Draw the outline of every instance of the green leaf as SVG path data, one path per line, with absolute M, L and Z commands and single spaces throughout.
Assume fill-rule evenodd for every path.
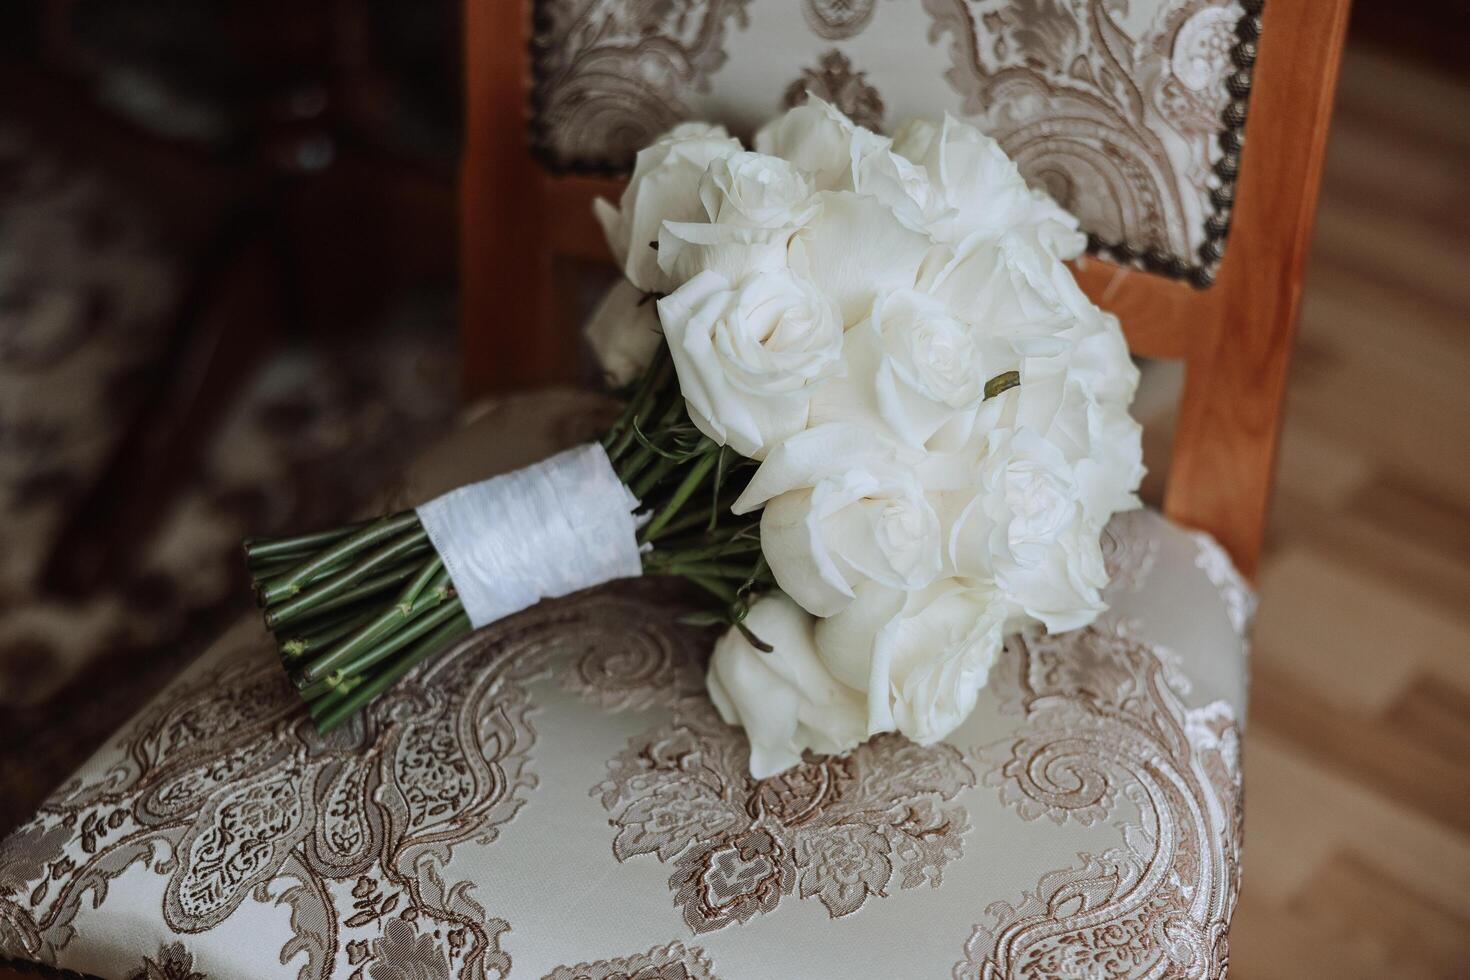
M 674 491 L 667 504 L 655 516 L 645 530 L 645 538 L 650 540 L 677 515 L 680 509 L 703 481 L 715 463 L 714 453 L 706 453 L 701 456 Z
M 707 530 L 713 531 L 717 528 L 720 511 L 719 501 L 727 466 L 728 446 L 720 446 L 713 481 L 711 496 L 710 515 Z
M 655 454 L 675 462 L 685 462 L 702 454 L 704 448 L 697 441 L 680 438 L 685 434 L 675 429 L 656 430 L 654 435 L 665 435 L 674 434 L 675 438 L 668 440 L 674 444 L 674 449 L 666 449 L 655 442 L 643 431 L 639 423 L 639 419 L 635 417 L 632 421 L 632 429 L 635 439 L 643 446 Z

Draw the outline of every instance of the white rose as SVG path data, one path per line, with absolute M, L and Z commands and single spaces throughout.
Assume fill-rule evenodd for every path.
M 820 656 L 835 678 L 844 684 L 867 691 L 867 734 L 896 730 L 921 744 L 931 744 L 951 732 L 968 717 L 1002 646 L 1005 604 L 992 592 L 953 578 L 941 580 L 920 591 L 903 592 L 868 583 L 857 588 L 857 599 L 842 612 L 816 623 L 816 640 Z
M 666 221 L 658 233 L 658 265 L 671 282 L 682 283 L 705 271 L 714 271 L 736 282 L 753 273 L 786 267 L 790 237 L 821 209 L 806 178 L 789 163 L 779 158 L 744 151 L 712 162 L 698 189 L 706 221 Z
M 922 119 L 910 120 L 894 140 L 894 151 L 924 168 L 950 210 L 931 226 L 931 233 L 939 240 L 955 244 L 974 234 L 992 238 L 1021 227 L 1040 229 L 1047 247 L 1060 258 L 1073 259 L 1085 249 L 1086 237 L 1077 232 L 1078 221 L 1042 192 L 1030 190 L 1018 169 L 997 142 L 974 127 L 947 114 L 941 125 Z
M 586 337 L 609 385 L 613 387 L 622 387 L 640 377 L 651 361 L 663 339 L 656 306 L 651 297 L 643 293 L 626 280 L 619 280 L 607 292 L 593 313 L 586 328 Z
M 875 303 L 871 320 L 873 332 L 879 339 L 882 358 L 878 378 L 879 403 L 896 403 L 893 411 L 885 411 L 885 418 L 911 417 L 921 410 L 916 401 L 957 410 L 977 404 L 983 392 L 983 368 L 979 361 L 979 351 L 968 326 L 952 316 L 946 306 L 933 297 L 910 290 L 898 290 Z M 910 396 L 908 408 L 896 406 L 906 395 Z M 920 444 L 928 435 L 915 433 Z M 910 428 L 909 420 L 897 427 Z
M 814 397 L 809 425 L 862 419 L 911 449 L 957 449 L 969 438 L 975 411 L 984 396 L 985 381 L 1019 362 L 1006 346 L 984 337 L 969 324 L 954 316 L 947 305 L 933 296 L 909 289 L 900 289 L 876 299 L 869 319 L 848 330 L 844 343 L 845 375 L 824 385 Z
M 699 195 L 709 221 L 760 228 L 782 228 L 804 224 L 818 209 L 810 182 L 793 164 L 777 156 L 744 151 L 712 161 L 699 186 Z
M 828 755 L 848 751 L 864 739 L 864 710 L 861 695 L 834 680 L 817 655 L 813 639 L 813 619 L 787 597 L 777 594 L 758 600 L 749 610 L 743 624 L 760 640 L 774 648 L 770 653 L 755 649 L 738 629 L 731 628 L 715 645 L 707 673 L 707 686 L 712 701 L 725 722 L 744 727 L 750 743 L 750 773 L 760 780 L 799 763 L 804 749 Z
M 854 189 L 859 193 L 878 198 L 907 227 L 927 234 L 935 223 L 945 220 L 952 212 L 941 190 L 934 185 L 923 168 L 885 147 L 875 147 L 856 163 Z
M 1139 380 L 1139 371 L 1131 356 L 1117 316 L 1093 308 L 1093 315 L 1083 316 L 1061 336 L 1069 342 L 1068 348 L 1055 357 L 1036 357 L 1028 360 L 1028 371 L 1039 376 L 1064 372 L 1083 387 L 1092 398 L 1107 404 L 1126 408 L 1132 402 Z
M 975 235 L 954 248 L 937 248 L 925 263 L 919 286 L 986 333 L 1031 336 L 1050 341 L 1041 346 L 1054 353 L 1066 348 L 1064 341 L 1050 340 L 1076 320 L 1076 311 L 1068 306 L 1051 274 L 1053 265 L 1066 271 L 1062 264 L 1027 241 L 1010 235 L 992 240 Z
M 739 152 L 742 146 L 721 127 L 692 123 L 680 125 L 637 154 L 634 170 L 617 209 L 604 199 L 594 201 L 594 212 L 601 223 L 615 259 L 633 285 L 645 292 L 664 293 L 678 285 L 659 269 L 658 254 L 653 246 L 665 221 L 692 221 L 704 218 L 704 209 L 699 197 L 699 185 L 711 161 Z
M 836 424 L 805 430 L 775 448 L 732 508 L 739 515 L 764 504 L 761 519 L 762 552 L 779 586 L 805 609 L 818 616 L 831 616 L 851 603 L 856 585 L 871 581 L 902 591 L 924 588 L 938 575 L 943 561 L 939 519 L 911 470 L 879 446 L 863 425 Z
M 789 241 L 797 228 L 762 228 L 736 224 L 697 222 L 666 222 L 658 234 L 658 265 L 670 283 L 686 283 L 703 272 L 714 272 L 731 281 L 741 281 L 752 275 L 788 268 Z
M 1031 220 L 1032 229 L 1039 243 L 1056 258 L 1066 261 L 1077 259 L 1086 251 L 1088 242 L 1087 235 L 1080 231 L 1080 221 L 1062 207 L 1045 192 L 1037 188 L 1031 191 L 1033 202 Z
M 737 286 L 715 271 L 701 273 L 658 302 L 658 312 L 692 421 L 710 438 L 750 458 L 763 459 L 772 444 L 802 429 L 807 422 L 812 386 L 841 369 L 842 324 L 836 307 L 815 285 L 783 269 L 751 276 Z
M 941 248 L 932 253 L 920 274 L 920 288 L 936 296 L 978 328 L 983 337 L 1004 341 L 1016 355 L 1017 361 L 992 363 L 989 378 L 1000 372 L 1020 369 L 1028 381 L 1069 372 L 1098 400 L 1126 405 L 1131 400 L 1139 378 L 1117 318 L 1100 310 L 1080 289 L 1069 267 L 1043 247 L 1033 232 L 1025 232 L 988 239 L 976 236 L 951 249 Z
M 756 135 L 755 147 L 762 154 L 771 154 L 787 160 L 797 169 L 809 175 L 816 190 L 822 191 L 851 191 L 878 198 L 906 227 L 925 232 L 929 223 L 945 215 L 949 209 L 945 197 L 932 184 L 928 173 L 917 163 L 893 151 L 893 141 L 853 123 L 838 108 L 810 95 L 807 102 L 763 127 Z
M 1051 441 L 1029 429 L 996 428 L 988 433 L 977 474 L 978 490 L 969 496 L 960 492 L 943 495 L 948 565 L 959 575 L 994 581 L 995 588 L 1027 615 L 1042 622 L 1051 633 L 1075 629 L 1089 624 L 1104 608 L 1100 594 L 1107 581 L 1099 541 L 1101 525 L 1089 520 L 1076 472 L 1063 451 Z
M 922 117 L 912 117 L 904 122 L 898 129 L 893 138 L 892 148 L 895 153 L 921 166 L 937 153 L 937 145 L 942 132 L 941 124 L 930 118 Z
M 807 101 L 768 123 L 757 132 L 753 144 L 759 153 L 783 158 L 809 176 L 817 191 L 854 190 L 857 165 L 866 154 L 889 147 L 888 140 L 852 123 L 842 112 L 819 98 L 810 95 Z
M 847 192 L 827 192 L 817 195 L 823 207 L 810 224 L 796 233 L 790 244 L 790 267 L 811 279 L 823 293 L 836 301 L 846 326 L 851 326 L 866 318 L 877 295 L 915 286 L 920 268 L 933 246 L 931 239 L 904 226 L 889 208 L 875 197 Z
M 1085 520 L 1094 527 L 1102 527 L 1115 512 L 1141 507 L 1136 491 L 1145 471 L 1142 461 L 1141 426 L 1128 414 L 1126 402 L 1102 401 L 1092 396 L 1092 385 L 1071 372 L 1059 376 L 1028 379 L 1016 392 L 1013 427 L 1035 433 L 1058 449 L 1073 469 Z

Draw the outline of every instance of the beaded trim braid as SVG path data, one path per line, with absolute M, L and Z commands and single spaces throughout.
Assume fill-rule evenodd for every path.
M 1109 243 L 1093 233 L 1088 236 L 1089 252 L 1116 263 L 1187 281 L 1200 290 L 1213 284 L 1226 247 L 1244 143 L 1244 128 L 1247 116 L 1247 105 L 1253 82 L 1253 69 L 1257 57 L 1265 0 L 1241 0 L 1244 11 L 1236 26 L 1237 44 L 1231 49 L 1235 70 L 1225 82 L 1232 99 L 1221 115 L 1223 127 L 1217 136 L 1223 154 L 1213 169 L 1222 182 L 1209 196 L 1214 211 L 1205 221 L 1206 240 L 1197 250 L 1197 261 L 1192 264 L 1177 256 L 1171 256 L 1157 248 L 1140 248 L 1126 242 Z
M 1187 282 L 1202 290 L 1212 285 L 1226 248 L 1244 140 L 1244 130 L 1266 0 L 1239 0 L 1244 11 L 1235 26 L 1236 42 L 1230 51 L 1234 69 L 1225 82 L 1230 100 L 1221 114 L 1221 126 L 1216 135 L 1222 156 L 1212 167 L 1221 183 L 1209 193 L 1210 209 L 1204 224 L 1205 239 L 1193 259 L 1166 251 L 1158 242 L 1111 242 L 1094 233 L 1088 233 L 1088 252 L 1110 261 Z M 615 176 L 628 171 L 624 162 L 608 157 L 563 159 L 553 148 L 545 117 L 548 80 L 556 77 L 556 49 L 559 41 L 549 2 L 533 2 L 528 43 L 533 79 L 528 92 L 528 135 L 532 155 L 543 168 L 554 175 Z M 711 35 L 702 39 L 717 50 L 709 53 L 687 52 L 693 63 L 718 65 L 724 57 L 719 43 L 728 27 L 727 18 L 738 19 L 744 0 L 725 0 L 728 11 L 711 13 Z M 660 121 L 671 126 L 677 118 Z

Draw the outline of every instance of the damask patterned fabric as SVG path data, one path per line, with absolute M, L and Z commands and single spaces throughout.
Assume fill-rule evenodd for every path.
M 1095 252 L 1208 286 L 1223 252 L 1260 20 L 1258 0 L 609 0 L 534 0 L 532 146 L 554 171 L 618 172 L 655 136 L 683 118 L 722 121 L 742 135 L 811 92 L 838 105 L 858 122 L 880 130 L 915 115 L 957 114 L 996 137 L 1034 185 L 1043 187 L 1080 219 Z
M 195 464 L 159 477 L 176 492 L 151 528 L 137 540 L 129 575 L 116 574 L 83 597 L 70 598 L 46 589 L 42 570 L 145 403 L 182 302 L 196 279 L 153 215 L 96 161 L 66 151 L 7 119 L 0 119 L 0 712 L 0 836 L 28 817 L 51 788 L 249 604 L 238 580 L 238 541 L 248 533 L 264 534 L 345 517 L 398 476 L 411 445 L 452 423 L 454 320 L 450 307 L 433 294 L 391 306 L 375 322 L 283 349 L 230 398 L 211 448 Z
M 0 954 L 105 976 L 399 980 L 495 977 L 704 980 L 755 977 L 1223 977 L 1241 853 L 1239 743 L 1251 594 L 1213 540 L 1139 511 L 1109 527 L 1112 611 L 1093 628 L 1061 636 L 1025 635 L 1009 643 L 971 720 L 945 743 L 929 747 L 882 735 L 843 757 L 817 757 L 773 779 L 751 781 L 743 736 L 719 721 L 702 689 L 709 634 L 677 623 L 682 601 L 657 580 L 639 580 L 542 605 L 488 628 L 414 673 L 350 725 L 321 737 L 306 720 L 257 624 L 242 622 L 138 716 L 0 847 Z M 494 433 L 519 433 L 493 468 L 509 467 L 585 435 L 597 406 L 561 396 L 506 407 L 459 435 L 405 486 L 413 499 L 489 473 L 464 461 Z

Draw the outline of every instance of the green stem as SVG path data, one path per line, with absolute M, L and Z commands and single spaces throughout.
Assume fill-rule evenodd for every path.
M 317 629 L 292 636 L 280 644 L 280 652 L 288 664 L 311 652 L 322 649 L 364 624 L 376 614 L 371 611 L 350 610 L 338 616 L 331 617 Z
M 635 496 L 642 501 L 667 473 L 677 465 L 677 461 L 668 457 L 660 457 L 651 468 L 638 479 L 635 485 L 630 488 Z
M 266 616 L 268 626 L 273 629 L 278 625 L 300 617 L 314 607 L 339 595 L 365 579 L 401 563 L 405 558 L 429 549 L 427 532 L 420 527 L 392 540 L 385 546 L 364 557 L 342 573 L 334 576 L 274 609 L 267 609 Z
M 261 559 L 248 559 L 246 568 L 257 582 L 271 578 L 300 564 L 302 560 L 310 556 L 311 552 L 294 552 Z
M 372 521 L 355 523 L 317 532 L 272 539 L 247 539 L 242 544 L 247 560 L 251 562 L 286 556 L 306 555 L 369 526 Z
M 412 529 L 419 526 L 418 515 L 412 511 L 379 520 L 332 546 L 315 558 L 306 561 L 262 593 L 262 600 L 269 605 L 294 595 L 301 590 L 305 581 L 319 571 Z
M 703 562 L 688 562 L 686 563 L 674 563 L 658 569 L 658 574 L 682 577 L 700 576 L 715 579 L 732 579 L 743 582 L 751 576 L 753 566 L 725 563 Z
M 688 514 L 671 521 L 660 529 L 660 534 L 666 536 L 673 535 L 692 528 L 704 526 L 707 522 L 706 514 L 700 513 Z M 640 534 L 640 544 L 654 539 L 645 528 Z
M 659 548 L 645 556 L 643 564 L 645 572 L 651 574 L 657 573 L 668 574 L 665 570 L 673 566 L 759 551 L 762 545 L 756 537 L 746 539 L 733 539 L 709 547 L 681 549 L 670 547 Z
M 679 510 L 694 492 L 716 463 L 718 452 L 709 452 L 700 458 L 688 472 L 663 508 L 653 519 L 645 530 L 645 537 L 650 540 L 677 515 Z
M 333 598 L 314 606 L 299 618 L 304 621 L 302 627 L 308 621 L 315 629 L 318 618 L 332 612 L 347 608 L 399 585 L 414 574 L 417 567 L 414 563 L 401 566 L 370 579 L 355 587 L 344 592 Z M 279 629 L 281 624 L 269 627 L 274 630 Z M 270 625 L 272 621 L 267 613 L 267 624 Z
M 736 602 L 737 598 L 735 591 L 716 579 L 712 579 L 699 575 L 687 575 L 686 579 L 703 588 L 722 600 L 727 606 Z
M 455 640 L 467 634 L 471 628 L 467 617 L 462 616 L 447 623 L 412 647 L 375 676 L 353 690 L 333 707 L 322 714 L 317 723 L 319 732 L 327 733 L 410 671 L 429 655 L 439 652 Z
M 412 621 L 406 627 L 387 636 L 336 670 L 299 691 L 301 699 L 310 701 L 336 689 L 343 688 L 346 681 L 353 682 L 345 686 L 347 690 L 352 689 L 369 669 L 399 650 L 452 619 L 465 613 L 459 601 L 451 601 L 429 614 Z
M 417 574 L 409 582 L 395 600 L 394 604 L 401 609 L 411 609 L 417 599 L 435 580 L 439 573 L 443 568 L 442 558 L 436 553 L 419 567 Z
M 319 724 L 320 718 L 338 705 L 347 698 L 353 690 L 360 686 L 366 679 L 358 677 L 349 679 L 341 686 L 314 700 L 308 702 L 308 712 L 313 721 Z
M 299 687 L 303 687 L 322 678 L 341 667 L 346 661 L 404 623 L 453 596 L 453 588 L 448 583 L 448 571 L 440 569 L 429 583 L 429 588 L 406 609 L 393 604 L 372 621 L 303 667 L 298 673 Z
M 288 564 L 269 570 L 269 574 L 260 574 L 255 577 L 254 588 L 258 602 L 263 605 L 267 604 L 264 596 L 268 591 L 285 582 L 306 556 L 300 556 Z M 349 566 L 352 559 L 348 558 L 339 561 L 330 566 L 319 569 L 297 583 L 298 590 L 336 574 Z
M 643 433 L 652 442 L 660 431 L 672 424 L 685 411 L 682 395 L 675 385 L 670 398 L 665 392 L 666 402 L 654 406 L 657 420 L 652 428 Z M 638 448 L 628 459 L 627 463 L 617 470 L 620 480 L 631 489 L 638 474 L 657 454 L 651 444 L 640 443 Z
M 645 373 L 644 380 L 634 398 L 630 401 L 617 422 L 604 439 L 610 460 L 617 462 L 635 438 L 633 427 L 634 421 L 645 412 L 649 402 L 660 395 L 672 367 L 665 345 L 660 345 L 657 356 L 657 366 Z

